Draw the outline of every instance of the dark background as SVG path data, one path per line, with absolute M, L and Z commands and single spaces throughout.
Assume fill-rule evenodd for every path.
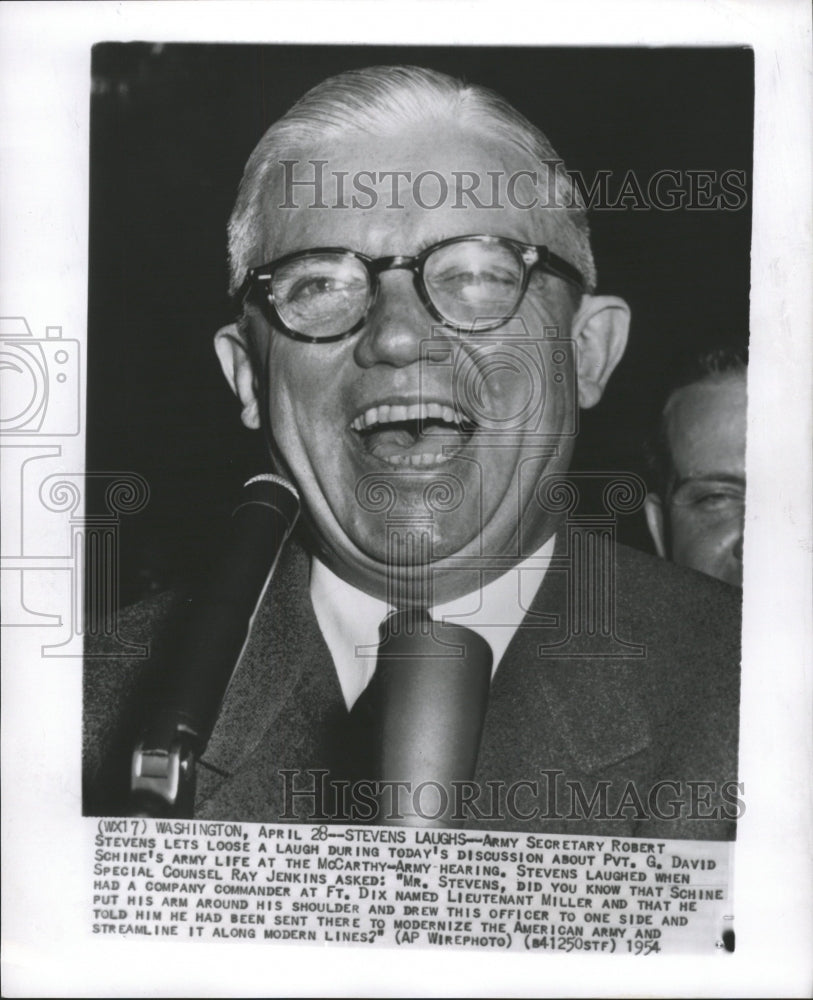
M 621 295 L 632 307 L 633 323 L 628 351 L 598 409 L 583 413 L 574 468 L 644 471 L 641 449 L 661 387 L 677 353 L 717 341 L 748 339 L 753 113 L 753 57 L 748 49 L 648 49 L 168 45 L 110 43 L 95 46 L 92 58 L 87 469 L 139 472 L 152 491 L 147 508 L 121 522 L 121 598 L 123 605 L 192 576 L 203 566 L 243 479 L 266 467 L 259 435 L 242 429 L 238 406 L 221 376 L 210 342 L 217 328 L 235 317 L 227 295 L 226 224 L 246 159 L 265 129 L 313 84 L 344 69 L 387 63 L 425 65 L 495 89 L 544 130 L 565 164 L 591 180 L 597 170 L 612 170 L 611 192 L 631 168 L 645 182 L 656 170 L 741 170 L 747 172 L 748 204 L 738 211 L 613 210 L 590 213 L 600 292 Z M 641 514 L 621 519 L 618 535 L 629 544 L 650 548 Z M 100 503 L 90 492 L 88 511 Z

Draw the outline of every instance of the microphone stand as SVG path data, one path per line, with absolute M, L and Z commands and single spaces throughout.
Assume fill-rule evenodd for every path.
M 270 474 L 253 477 L 245 484 L 241 498 L 232 515 L 227 541 L 207 586 L 193 602 L 184 640 L 172 672 L 161 708 L 147 725 L 132 757 L 130 816 L 191 818 L 194 807 L 196 763 L 208 743 L 229 683 L 249 635 L 253 617 L 271 579 L 282 550 L 295 525 L 300 509 L 298 492 L 283 478 Z

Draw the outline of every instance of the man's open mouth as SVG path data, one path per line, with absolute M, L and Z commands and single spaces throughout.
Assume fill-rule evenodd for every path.
M 463 414 L 449 406 L 439 403 L 420 403 L 407 405 L 381 404 L 367 409 L 353 420 L 350 427 L 367 453 L 393 466 L 408 466 L 416 468 L 426 468 L 450 461 L 468 442 L 476 430 L 476 424 Z

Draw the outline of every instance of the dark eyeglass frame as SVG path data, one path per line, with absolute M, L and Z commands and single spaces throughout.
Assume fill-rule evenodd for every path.
M 457 332 L 471 331 L 471 326 L 458 325 L 442 315 L 431 300 L 423 278 L 424 267 L 428 258 L 439 249 L 462 242 L 474 242 L 500 245 L 513 251 L 522 268 L 522 279 L 516 304 L 510 313 L 487 325 L 477 326 L 477 333 L 494 329 L 502 325 L 516 313 L 525 295 L 531 273 L 535 267 L 574 286 L 584 294 L 587 284 L 578 269 L 554 253 L 545 245 L 526 244 L 506 237 L 479 235 L 467 235 L 450 238 L 433 244 L 415 256 L 401 255 L 373 258 L 343 247 L 317 247 L 291 253 L 249 270 L 246 278 L 235 298 L 242 308 L 249 299 L 254 299 L 270 321 L 292 339 L 307 343 L 332 343 L 348 338 L 361 329 L 376 301 L 379 290 L 379 275 L 388 270 L 404 269 L 412 272 L 415 289 L 423 305 L 434 319 Z M 274 273 L 277 268 L 294 260 L 327 253 L 353 257 L 363 265 L 368 274 L 370 286 L 368 303 L 360 319 L 347 331 L 326 337 L 313 337 L 293 329 L 282 319 L 275 305 L 271 288 Z

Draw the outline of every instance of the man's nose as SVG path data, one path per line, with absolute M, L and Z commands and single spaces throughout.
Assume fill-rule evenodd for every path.
M 740 520 L 739 532 L 732 550 L 733 556 L 738 562 L 742 563 L 743 555 L 743 524 Z
M 420 357 L 420 342 L 430 337 L 434 321 L 420 300 L 414 285 L 412 275 L 407 271 L 393 271 L 381 275 L 377 299 L 369 314 L 364 328 L 355 350 L 355 360 L 363 369 L 378 364 L 386 364 L 396 367 L 404 367 L 417 361 Z

